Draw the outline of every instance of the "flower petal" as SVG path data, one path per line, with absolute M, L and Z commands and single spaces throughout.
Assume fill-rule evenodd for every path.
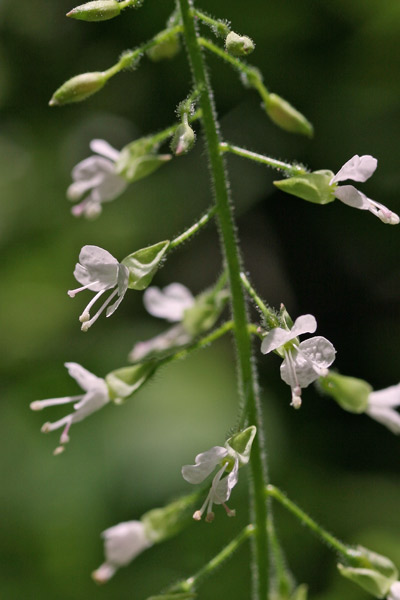
M 385 426 L 395 434 L 400 435 L 400 414 L 391 408 L 371 407 L 364 411 L 372 418 L 380 423 Z
M 334 361 L 336 352 L 332 344 L 325 338 L 321 336 L 317 336 L 305 341 L 300 344 L 298 350 L 291 350 L 291 358 L 293 362 L 297 381 L 293 383 L 292 376 L 292 370 L 289 363 L 290 357 L 284 359 L 280 367 L 281 377 L 283 381 L 292 387 L 296 382 L 301 388 L 305 388 L 317 379 L 321 374 L 320 370 L 329 367 Z
M 295 321 L 291 331 L 292 335 L 293 333 L 293 338 L 306 333 L 314 333 L 317 328 L 317 324 L 316 320 L 314 316 L 310 314 L 306 314 L 298 317 Z
M 377 159 L 376 159 L 370 155 L 366 155 L 360 156 L 356 155 L 346 162 L 330 182 L 330 184 L 335 183 L 349 179 L 359 182 L 364 182 L 371 177 L 377 167 Z
M 85 286 L 90 286 L 91 291 L 98 291 L 108 289 L 114 287 L 117 283 L 119 268 L 119 263 L 108 251 L 96 246 L 87 245 L 82 248 L 79 257 L 79 263 L 77 263 L 74 271 L 74 275 L 78 282 Z
M 88 391 L 94 389 L 100 389 L 104 384 L 104 380 L 96 376 L 77 363 L 71 362 L 67 362 L 63 364 L 68 370 L 69 375 L 73 378 L 83 390 Z
M 400 581 L 396 581 L 390 588 L 390 592 L 388 598 L 388 600 L 400 600 Z
M 123 193 L 123 191 L 128 187 L 128 182 L 116 173 L 111 173 L 104 177 L 98 185 L 94 186 L 91 194 L 93 201 L 101 203 L 111 201 Z
M 289 341 L 293 339 L 296 335 L 293 336 L 291 332 L 279 327 L 273 329 L 266 335 L 262 341 L 261 347 L 261 351 L 263 354 L 267 354 L 273 351 L 287 343 Z
M 146 309 L 151 315 L 165 319 L 171 322 L 177 322 L 182 320 L 184 311 L 194 305 L 194 298 L 190 290 L 180 283 L 172 283 L 162 290 L 156 287 L 151 287 L 146 290 L 143 297 L 143 301 Z
M 87 392 L 81 401 L 74 405 L 75 412 L 72 415 L 72 423 L 80 422 L 88 416 L 102 408 L 110 401 L 107 386 L 103 380 L 103 388 L 94 389 Z
M 214 469 L 228 453 L 227 448 L 216 446 L 205 452 L 198 454 L 195 458 L 195 465 L 186 465 L 182 467 L 182 475 L 184 479 L 190 483 L 195 484 L 201 483 Z
M 123 566 L 127 564 L 139 554 L 152 545 L 147 536 L 144 525 L 141 521 L 131 521 L 121 523 L 106 530 L 101 534 L 105 541 L 105 555 L 107 563 L 116 566 Z
M 377 391 L 369 393 L 368 403 L 369 407 L 388 408 L 400 406 L 400 382 L 399 384 L 391 386 L 382 390 Z
M 363 210 L 369 210 L 369 200 L 366 195 L 361 192 L 351 185 L 344 185 L 336 188 L 334 193 L 335 197 L 342 201 L 344 203 L 351 207 Z
M 237 459 L 231 472 L 227 476 L 220 480 L 214 491 L 213 500 L 214 504 L 221 504 L 228 501 L 230 497 L 232 489 L 236 485 L 238 481 L 238 476 L 239 462 Z
M 109 159 L 114 162 L 120 157 L 120 152 L 113 147 L 106 141 L 102 139 L 93 139 L 90 143 L 90 147 L 92 151 L 105 157 Z
M 72 177 L 74 181 L 90 181 L 97 177 L 100 180 L 111 173 L 115 173 L 115 167 L 114 163 L 107 159 L 99 156 L 91 156 L 76 164 L 72 171 Z

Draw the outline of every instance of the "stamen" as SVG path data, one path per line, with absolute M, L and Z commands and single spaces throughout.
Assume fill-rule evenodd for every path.
M 72 423 L 72 419 L 66 424 L 65 428 L 60 437 L 60 443 L 63 444 L 67 443 L 69 442 L 69 438 L 68 433 Z
M 59 446 L 53 451 L 53 455 L 56 456 L 64 452 L 65 448 L 64 446 Z
M 100 282 L 99 281 L 95 281 L 88 284 L 79 288 L 72 290 L 68 290 L 68 294 L 71 298 L 75 297 L 76 294 L 86 289 L 91 288 L 89 287 L 96 284 Z
M 292 354 L 290 350 L 286 351 L 285 349 L 285 358 L 289 373 L 289 377 L 292 394 L 291 406 L 297 409 L 301 407 L 301 388 L 299 384 L 296 371 L 295 364 Z
M 228 517 L 235 517 L 236 515 L 236 510 L 234 509 L 230 509 L 227 505 L 226 503 L 222 503 L 222 505 L 226 512 Z
M 103 289 L 96 293 L 95 295 L 90 301 L 79 318 L 80 323 L 81 322 L 85 322 L 89 320 L 90 318 L 90 310 L 92 307 L 96 302 L 102 295 L 106 290 L 107 289 Z
M 97 312 L 89 321 L 83 322 L 81 329 L 82 331 L 87 332 L 87 331 L 98 318 L 100 315 L 109 304 L 116 294 L 118 294 L 118 289 L 115 289 L 110 295 Z
M 39 401 L 35 401 L 30 404 L 30 408 L 35 411 L 38 411 L 49 406 L 61 405 L 77 401 L 82 399 L 84 395 L 76 395 L 78 396 L 62 397 L 63 398 L 48 399 Z
M 68 424 L 71 419 L 72 422 L 72 416 L 74 415 L 67 415 L 67 416 L 53 423 L 47 422 L 42 426 L 41 431 L 43 433 L 48 433 L 55 430 Z

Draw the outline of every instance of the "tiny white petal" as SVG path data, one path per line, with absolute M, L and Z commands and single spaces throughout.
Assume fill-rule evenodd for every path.
M 398 435 L 400 434 L 400 414 L 393 410 L 394 409 L 386 408 L 370 407 L 365 411 L 369 416 L 380 423 L 385 426 L 395 434 Z
M 119 156 L 120 156 L 120 152 L 113 147 L 106 141 L 102 139 L 93 139 L 90 143 L 90 147 L 92 151 L 105 157 L 110 159 L 110 160 L 114 161 L 118 160 Z
M 165 319 L 171 322 L 177 322 L 182 320 L 185 309 L 192 307 L 194 303 L 194 298 L 190 290 L 180 283 L 172 283 L 162 290 L 157 287 L 151 287 L 146 290 L 143 296 L 143 301 L 146 309 L 151 315 Z
M 91 187 L 95 186 L 110 174 L 115 173 L 115 167 L 114 163 L 107 159 L 99 156 L 91 156 L 76 164 L 71 173 L 74 181 L 81 182 L 87 181 L 91 182 Z
M 344 185 L 336 188 L 334 192 L 335 197 L 337 198 L 347 205 L 358 209 L 365 210 L 369 210 L 369 200 L 366 195 L 361 192 L 351 185 Z
M 184 479 L 190 483 L 195 484 L 200 483 L 205 480 L 220 462 L 228 453 L 227 448 L 216 446 L 205 452 L 198 454 L 195 458 L 195 465 L 186 465 L 182 467 L 182 475 Z
M 371 392 L 369 396 L 368 403 L 370 407 L 385 408 L 391 408 L 395 407 L 400 406 L 400 382 L 399 384 L 391 386 L 382 390 Z
M 400 600 L 400 581 L 398 581 L 391 585 L 389 596 L 387 600 Z
M 366 155 L 360 156 L 356 155 L 346 162 L 329 183 L 337 183 L 349 179 L 359 182 L 364 182 L 371 177 L 377 167 L 377 159 L 376 159 L 370 155 Z
M 312 314 L 303 315 L 298 317 L 295 321 L 293 326 L 291 330 L 294 338 L 305 333 L 314 333 L 317 328 L 317 323 L 315 318 Z
M 267 354 L 271 352 L 284 345 L 295 337 L 291 332 L 279 327 L 273 329 L 266 335 L 262 341 L 261 347 L 261 351 L 263 354 Z
M 71 362 L 63 363 L 67 369 L 70 376 L 75 379 L 78 384 L 83 390 L 88 391 L 91 389 L 104 389 L 104 380 L 96 376 L 83 367 L 77 363 Z
M 125 566 L 139 554 L 152 545 L 146 533 L 144 525 L 141 521 L 131 521 L 121 523 L 106 530 L 101 534 L 104 539 L 106 562 L 116 567 Z
M 227 476 L 220 480 L 214 492 L 213 501 L 216 504 L 221 504 L 228 501 L 230 497 L 233 487 L 237 484 L 238 480 L 238 475 L 239 463 L 238 459 L 236 459 L 232 470 Z
M 334 361 L 336 352 L 332 344 L 325 338 L 321 336 L 316 336 L 303 342 L 301 342 L 298 349 L 290 351 L 290 353 L 295 373 L 295 380 L 293 374 L 293 369 L 290 368 L 289 357 L 285 358 L 281 365 L 281 376 L 284 381 L 293 388 L 297 385 L 301 388 L 305 388 L 317 379 L 327 367 L 329 367 Z

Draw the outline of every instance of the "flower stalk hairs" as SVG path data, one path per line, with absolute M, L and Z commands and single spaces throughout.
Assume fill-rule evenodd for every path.
M 218 466 L 218 470 L 214 477 L 208 494 L 201 508 L 193 513 L 193 518 L 199 521 L 206 510 L 206 522 L 211 523 L 214 519 L 213 504 L 219 504 L 223 506 L 228 516 L 235 516 L 235 511 L 230 509 L 226 503 L 229 499 L 233 488 L 238 483 L 238 471 L 240 466 L 246 465 L 249 461 L 252 443 L 256 434 L 256 427 L 252 426 L 236 434 L 227 440 L 224 447 L 216 446 L 205 452 L 196 455 L 194 465 L 186 465 L 182 467 L 182 477 L 191 484 L 201 484 Z
M 64 450 L 64 446 L 69 440 L 69 431 L 72 424 L 81 421 L 107 404 L 110 400 L 108 388 L 105 380 L 96 376 L 78 364 L 72 362 L 64 363 L 70 376 L 75 379 L 78 384 L 86 393 L 78 395 L 35 401 L 31 403 L 30 408 L 35 411 L 39 411 L 47 407 L 73 403 L 74 412 L 52 423 L 46 422 L 42 427 L 41 432 L 48 433 L 62 427 L 64 428 L 60 437 L 60 446 L 55 449 L 54 454 L 59 454 Z

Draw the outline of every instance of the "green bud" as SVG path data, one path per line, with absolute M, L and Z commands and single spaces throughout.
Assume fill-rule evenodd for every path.
M 172 58 L 179 53 L 181 47 L 180 42 L 179 36 L 175 34 L 170 36 L 166 39 L 158 43 L 154 46 L 148 49 L 146 53 L 149 59 L 155 62 L 163 60 Z
M 178 127 L 175 132 L 171 142 L 171 149 L 174 154 L 178 156 L 185 154 L 189 152 L 193 146 L 195 142 L 195 134 L 193 130 L 187 122 L 182 122 Z
M 172 158 L 171 154 L 163 155 L 155 153 L 156 148 L 151 138 L 142 138 L 129 144 L 122 149 L 119 157 L 116 163 L 116 172 L 132 183 L 148 176 Z
M 226 446 L 228 450 L 233 450 L 235 458 L 237 457 L 239 460 L 239 465 L 242 466 L 247 464 L 249 460 L 252 444 L 257 431 L 255 426 L 250 426 L 239 433 L 235 434 L 226 441 Z
M 129 269 L 129 282 L 128 286 L 130 289 L 141 290 L 146 289 L 151 282 L 161 263 L 170 244 L 170 241 L 163 241 L 156 244 L 139 250 L 129 255 L 120 262 Z
M 313 126 L 304 116 L 285 100 L 276 94 L 271 93 L 266 95 L 264 98 L 264 103 L 267 114 L 274 123 L 283 129 L 292 133 L 296 133 L 305 135 L 311 137 L 313 136 Z
M 109 391 L 110 397 L 115 403 L 119 403 L 123 400 L 134 394 L 154 373 L 158 365 L 157 361 L 148 361 L 143 363 L 127 367 L 120 368 L 109 373 L 105 378 L 106 383 Z
M 235 56 L 240 56 L 249 54 L 254 51 L 255 46 L 252 40 L 247 36 L 241 36 L 232 31 L 227 35 L 225 42 L 225 47 L 227 52 Z
M 161 508 L 157 508 L 149 511 L 142 516 L 141 520 L 145 527 L 146 534 L 152 543 L 159 543 L 177 534 L 192 520 L 193 506 L 198 498 L 198 494 L 196 493 L 182 497 L 175 501 Z
M 346 411 L 359 414 L 365 412 L 368 404 L 369 395 L 372 391 L 372 387 L 364 380 L 352 377 L 342 375 L 333 372 L 329 372 L 328 376 L 319 378 L 319 383 L 323 391 L 332 397 Z
M 205 292 L 196 297 L 195 304 L 191 307 L 185 310 L 182 323 L 184 328 L 190 335 L 194 337 L 210 329 L 215 324 L 222 312 L 228 300 L 229 296 L 227 290 L 220 290 L 216 293 L 213 289 L 211 292 Z
M 55 91 L 49 103 L 50 106 L 56 106 L 74 102 L 79 102 L 84 100 L 101 89 L 105 85 L 107 78 L 103 72 L 93 72 L 79 75 L 72 78 L 67 81 L 59 88 Z
M 282 180 L 273 182 L 275 186 L 285 192 L 311 202 L 318 204 L 326 204 L 336 200 L 329 182 L 334 175 L 331 171 L 327 170 L 314 171 L 316 172 L 302 174 Z
M 386 557 L 371 551 L 359 545 L 355 550 L 349 550 L 347 557 L 353 566 L 344 565 L 339 563 L 338 567 L 340 574 L 349 579 L 374 596 L 378 598 L 384 598 L 389 592 L 391 586 L 398 578 L 398 571 L 392 561 Z
M 95 22 L 109 20 L 119 15 L 121 11 L 121 4 L 115 0 L 94 0 L 94 1 L 86 3 L 75 8 L 68 12 L 66 16 L 74 18 L 79 20 Z

